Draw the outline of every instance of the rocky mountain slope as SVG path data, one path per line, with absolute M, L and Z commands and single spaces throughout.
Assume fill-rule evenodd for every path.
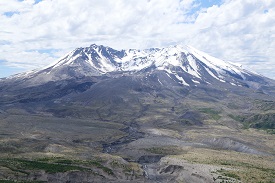
M 36 71 L 21 74 L 11 77 L 11 79 L 27 79 L 34 84 L 39 84 L 44 82 L 53 81 L 71 78 L 81 78 L 90 76 L 113 75 L 110 73 L 137 73 L 141 72 L 146 73 L 151 73 L 155 71 L 160 71 L 164 72 L 170 77 L 175 80 L 180 84 L 187 86 L 201 84 L 214 84 L 218 81 L 228 83 L 237 86 L 244 86 L 242 85 L 258 88 L 262 84 L 269 84 L 264 77 L 252 72 L 245 70 L 239 65 L 212 57 L 190 46 L 184 46 L 178 45 L 160 49 L 158 48 L 153 48 L 145 50 L 137 50 L 133 49 L 127 50 L 115 50 L 109 47 L 99 46 L 94 44 L 89 47 L 76 49 L 63 57 L 56 63 L 44 69 Z
M 66 55 L 57 62 L 43 69 L 15 75 L 0 80 L 0 149 L 1 153 L 0 162 L 0 180 L 8 179 L 12 180 L 31 181 L 37 180 L 55 182 L 61 181 L 86 182 L 135 182 L 221 182 L 226 180 L 233 182 L 245 182 L 274 181 L 275 165 L 269 162 L 274 161 L 275 97 L 275 81 L 244 69 L 239 65 L 212 57 L 189 46 L 172 46 L 165 48 L 155 48 L 144 50 L 117 50 L 104 46 L 92 45 L 85 48 L 78 48 Z M 252 181 L 250 175 L 256 175 Z

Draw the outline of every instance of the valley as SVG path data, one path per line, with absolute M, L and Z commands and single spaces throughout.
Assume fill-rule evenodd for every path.
M 193 51 L 183 51 L 179 48 L 156 49 L 145 57 L 143 52 L 116 51 L 107 47 L 93 45 L 89 48 L 80 48 L 63 58 L 58 65 L 24 75 L 18 75 L 0 80 L 0 182 L 166 182 L 242 182 L 246 183 L 275 182 L 275 121 L 275 108 L 274 81 L 230 65 L 230 70 L 224 70 L 223 63 L 217 66 L 207 66 L 206 62 L 215 63 L 210 57 L 199 56 Z M 126 57 L 137 53 L 127 64 L 131 64 L 135 60 L 144 64 L 140 70 L 123 70 L 127 65 Z M 161 68 L 157 65 L 147 63 L 161 53 L 161 58 L 167 58 Z M 101 67 L 103 61 L 114 67 L 108 72 Z M 87 65 L 86 56 L 93 64 Z M 115 59 L 122 59 L 121 65 Z M 85 50 L 91 50 L 87 56 Z M 175 58 L 178 63 L 173 66 Z M 171 54 L 173 59 L 169 60 Z

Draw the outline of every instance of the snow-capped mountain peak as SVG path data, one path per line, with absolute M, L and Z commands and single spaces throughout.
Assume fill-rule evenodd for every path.
M 55 63 L 45 69 L 27 74 L 25 77 L 31 78 L 35 75 L 39 75 L 42 80 L 46 81 L 62 79 L 75 77 L 80 78 L 90 76 L 99 76 L 119 72 L 132 73 L 139 72 L 137 73 L 145 72 L 150 73 L 158 71 L 164 72 L 172 79 L 180 84 L 188 86 L 202 84 L 211 84 L 214 82 L 218 82 L 227 83 L 240 86 L 247 85 L 247 80 L 251 85 L 251 82 L 264 82 L 261 76 L 245 70 L 239 65 L 233 63 L 218 59 L 196 49 L 191 46 L 181 45 L 170 46 L 165 48 L 154 48 L 142 50 L 133 49 L 123 50 L 118 50 L 100 45 L 92 44 L 90 47 L 78 48 L 67 54 Z

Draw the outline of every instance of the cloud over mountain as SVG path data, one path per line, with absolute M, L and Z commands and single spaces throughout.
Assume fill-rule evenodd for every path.
M 206 5 L 202 1 L 188 0 L 173 0 L 169 1 L 149 0 L 119 0 L 115 1 L 105 0 L 98 1 L 92 0 L 74 0 L 70 1 L 62 0 L 45 0 L 41 1 L 27 0 L 22 1 L 12 0 L 0 1 L 0 24 L 3 28 L 0 32 L 0 59 L 4 65 L 11 67 L 18 67 L 29 69 L 47 65 L 73 48 L 93 43 L 109 45 L 116 48 L 140 48 L 159 47 L 177 44 L 188 44 L 222 59 L 242 63 L 245 67 L 249 67 L 269 77 L 275 77 L 273 69 L 275 54 L 275 43 L 274 39 L 275 23 L 273 19 L 275 10 L 275 3 L 267 0 L 260 1 L 254 0 L 227 0 Z

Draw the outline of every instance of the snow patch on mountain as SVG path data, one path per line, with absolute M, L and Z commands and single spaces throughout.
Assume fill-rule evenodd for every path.
M 212 84 L 212 79 L 225 83 L 226 82 L 234 86 L 240 84 L 235 80 L 245 80 L 249 77 L 252 77 L 253 73 L 245 70 L 240 65 L 218 59 L 209 55 L 190 46 L 178 45 L 165 48 L 154 48 L 142 50 L 133 49 L 125 50 L 117 50 L 100 45 L 100 46 L 94 44 L 89 47 L 81 48 L 76 49 L 67 54 L 55 63 L 41 70 L 17 75 L 15 77 L 31 77 L 38 73 L 41 75 L 48 75 L 45 80 L 62 78 L 66 77 L 66 71 L 69 75 L 73 73 L 72 78 L 76 75 L 83 76 L 96 76 L 114 72 L 148 72 L 156 70 L 165 71 L 170 78 L 185 86 L 195 85 L 203 83 L 208 84 Z M 158 78 L 159 83 L 163 84 L 159 78 Z

